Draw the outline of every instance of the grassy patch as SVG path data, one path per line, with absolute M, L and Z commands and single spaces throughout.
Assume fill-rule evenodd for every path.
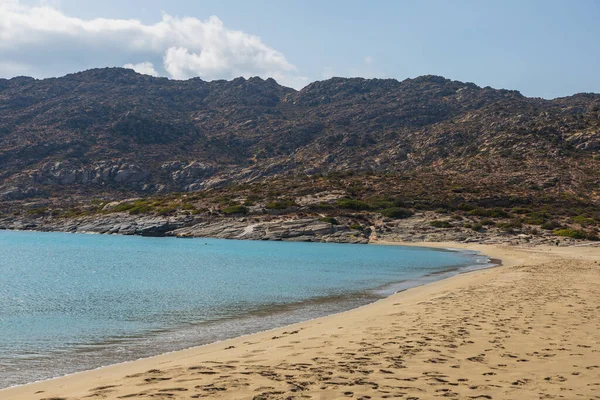
M 166 206 L 168 207 L 164 207 L 157 210 L 156 213 L 161 216 L 174 214 L 177 210 L 177 207 L 175 206 Z
M 441 220 L 434 220 L 430 222 L 430 225 L 437 228 L 451 228 L 452 226 L 452 225 L 449 221 Z
M 582 215 L 580 215 L 571 218 L 573 222 L 578 224 L 583 227 L 591 226 L 595 225 L 595 221 L 591 218 L 588 218 Z
M 405 208 L 399 207 L 393 207 L 382 210 L 381 213 L 384 217 L 398 219 L 403 219 L 411 217 L 414 213 L 410 210 Z
M 555 230 L 561 227 L 561 224 L 555 221 L 550 220 L 545 222 L 541 225 L 541 228 L 545 230 Z
M 191 211 L 196 210 L 196 207 L 192 204 L 188 203 L 184 203 L 181 207 L 182 210 Z
M 319 221 L 332 224 L 333 225 L 337 225 L 339 224 L 337 220 L 335 218 L 331 217 L 322 217 L 324 218 L 319 218 Z
M 247 214 L 248 210 L 245 206 L 241 205 L 234 205 L 227 207 L 222 210 L 223 213 L 228 215 L 237 214 Z
M 482 217 L 501 218 L 508 218 L 510 215 L 503 209 L 499 207 L 494 208 L 490 209 L 479 207 L 477 207 L 468 212 L 470 215 Z
M 134 215 L 141 214 L 145 214 L 153 212 L 155 208 L 152 200 L 148 199 L 140 199 L 142 200 L 137 200 L 133 202 L 127 203 L 123 203 L 119 204 L 112 208 L 111 212 L 129 212 L 129 214 Z
M 48 208 L 46 207 L 36 207 L 38 208 L 34 208 L 27 210 L 27 214 L 35 216 L 40 216 L 44 215 L 48 212 Z
M 282 210 L 299 206 L 292 200 L 275 200 L 277 201 L 272 201 L 268 203 L 264 206 L 268 209 L 275 210 Z
M 553 231 L 553 233 L 558 236 L 567 237 L 575 239 L 586 239 L 588 235 L 584 232 L 579 230 L 571 229 L 557 229 Z
M 373 208 L 371 205 L 365 202 L 359 200 L 353 199 L 339 199 L 336 203 L 339 208 L 354 210 L 360 211 L 363 210 L 372 210 Z
M 520 220 L 513 220 L 513 221 L 502 223 L 498 223 L 496 226 L 505 232 L 512 233 L 517 229 L 521 229 L 523 225 Z
M 478 232 L 482 232 L 484 229 L 483 225 L 482 225 L 478 223 L 477 224 L 473 224 L 471 227 L 472 230 Z

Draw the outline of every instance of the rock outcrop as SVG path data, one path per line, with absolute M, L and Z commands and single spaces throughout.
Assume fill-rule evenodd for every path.
M 149 181 L 150 174 L 137 165 L 125 162 L 122 160 L 117 160 L 113 162 L 102 162 L 89 166 L 78 165 L 73 162 L 65 161 L 43 163 L 34 171 L 29 174 L 33 182 L 42 185 L 103 185 L 111 183 L 130 185 L 139 185 Z
M 134 216 L 127 214 L 118 213 L 109 215 L 67 219 L 55 218 L 34 218 L 30 219 L 12 218 L 0 219 L 0 229 L 9 229 L 82 233 L 133 235 L 161 237 L 168 236 L 174 236 L 182 238 L 195 237 L 250 240 L 355 243 L 368 243 L 368 233 L 354 231 L 344 226 L 337 226 L 311 218 L 299 219 L 291 218 L 272 221 L 253 222 L 245 218 L 234 219 L 228 218 L 221 218 L 209 219 L 205 217 L 196 218 L 189 216 L 181 217 Z

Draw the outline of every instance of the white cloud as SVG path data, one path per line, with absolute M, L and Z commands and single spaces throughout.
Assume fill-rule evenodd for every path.
M 296 67 L 287 61 L 284 55 L 263 43 L 259 37 L 228 28 L 215 16 L 203 21 L 196 18 L 187 17 L 181 18 L 164 14 L 162 20 L 154 24 L 145 24 L 138 20 L 124 20 L 99 18 L 88 20 L 67 16 L 49 2 L 33 7 L 24 5 L 17 0 L 0 0 L 0 76 L 15 76 L 14 66 L 22 65 L 25 72 L 36 77 L 54 76 L 89 68 L 109 66 L 124 66 L 149 75 L 164 75 L 176 79 L 185 79 L 197 76 L 207 80 L 218 79 L 230 79 L 240 76 L 251 76 L 272 77 L 280 83 L 298 88 L 308 83 L 308 78 L 299 75 Z
M 158 72 L 154 69 L 154 65 L 152 63 L 148 62 L 141 62 L 143 63 L 133 64 L 126 64 L 122 67 L 125 68 L 131 69 L 138 73 L 157 77 L 158 76 L 159 76 Z

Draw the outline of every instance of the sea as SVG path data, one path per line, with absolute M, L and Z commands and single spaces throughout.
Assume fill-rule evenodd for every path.
M 23 384 L 201 345 L 341 312 L 370 303 L 399 291 L 463 272 L 490 266 L 490 259 L 477 253 L 399 246 L 225 240 L 196 238 L 188 239 L 9 231 L 0 231 L 0 388 Z

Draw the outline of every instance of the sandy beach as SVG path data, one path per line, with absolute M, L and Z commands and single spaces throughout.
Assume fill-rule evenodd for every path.
M 351 311 L 231 340 L 0 391 L 0 400 L 115 399 L 134 398 L 173 399 L 208 398 L 235 399 L 373 399 L 388 398 L 427 399 L 437 397 L 468 399 L 505 399 L 600 398 L 600 248 L 595 246 L 522 248 L 487 245 L 459 245 L 455 243 L 426 243 L 430 247 L 467 248 L 502 260 L 503 266 L 461 275 L 402 292 L 380 301 Z

